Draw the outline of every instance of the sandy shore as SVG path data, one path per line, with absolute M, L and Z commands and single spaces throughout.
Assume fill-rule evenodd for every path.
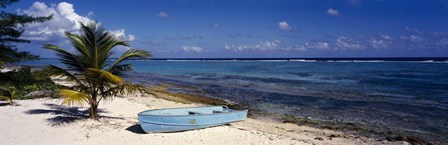
M 173 133 L 155 133 L 149 134 L 143 133 L 138 124 L 137 113 L 149 109 L 178 107 L 191 106 L 197 106 L 201 104 L 182 104 L 155 98 L 149 95 L 142 97 L 117 98 L 111 102 L 107 102 L 100 105 L 101 113 L 102 118 L 98 121 L 80 118 L 79 115 L 88 108 L 84 107 L 74 108 L 70 109 L 59 105 L 61 100 L 51 99 L 15 100 L 17 106 L 9 106 L 1 101 L 0 108 L 0 144 L 12 145 L 31 144 L 40 144 L 44 145 L 53 144 L 146 144 L 231 144 L 275 144 L 279 145 L 294 144 L 404 144 L 408 144 L 405 142 L 397 142 L 377 141 L 373 139 L 347 135 L 342 133 L 323 129 L 318 129 L 286 123 L 281 123 L 266 119 L 248 119 L 243 122 L 233 123 L 229 125 L 197 130 Z
M 69 145 L 73 144 L 77 145 L 94 144 L 112 144 L 121 145 L 130 144 L 135 145 L 168 144 L 172 145 L 181 144 L 233 144 L 251 144 L 255 145 L 266 144 L 275 144 L 279 145 L 294 144 L 338 144 L 342 145 L 377 144 L 409 144 L 406 142 L 394 142 L 382 141 L 370 138 L 361 137 L 331 130 L 319 129 L 287 123 L 277 122 L 268 118 L 262 119 L 248 119 L 243 122 L 231 123 L 233 124 L 204 129 L 173 133 L 156 133 L 148 134 L 143 132 L 138 124 L 137 113 L 145 110 L 152 109 L 182 107 L 201 106 L 201 104 L 183 104 L 156 98 L 150 94 L 143 96 L 128 96 L 125 98 L 117 98 L 110 102 L 105 102 L 100 105 L 100 114 L 102 118 L 98 120 L 84 119 L 83 115 L 87 114 L 87 106 L 81 107 L 70 108 L 60 105 L 61 100 L 53 99 L 15 100 L 16 106 L 10 106 L 4 101 L 0 101 L 0 144 L 11 145 L 26 145 L 31 144 L 36 145 L 65 144 Z M 66 85 L 71 85 L 68 83 L 64 83 L 58 78 L 54 78 L 56 82 Z M 13 70 L 8 67 L 0 70 L 3 72 Z

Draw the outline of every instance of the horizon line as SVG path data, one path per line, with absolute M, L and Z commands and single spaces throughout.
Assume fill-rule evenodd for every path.
M 428 60 L 439 61 L 448 61 L 448 56 L 446 57 L 251 57 L 239 57 L 231 58 L 233 57 L 212 58 L 168 58 L 170 57 L 164 58 L 148 58 L 148 60 L 395 60 L 422 61 Z M 44 58 L 43 57 L 39 59 L 58 59 L 56 58 L 52 58 L 48 57 Z M 144 60 L 142 59 L 133 59 L 136 60 Z M 109 58 L 112 59 L 118 59 L 116 58 Z

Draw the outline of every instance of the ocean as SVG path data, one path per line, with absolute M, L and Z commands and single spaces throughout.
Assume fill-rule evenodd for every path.
M 152 85 L 178 85 L 187 86 L 187 88 L 172 87 L 170 91 L 179 92 L 194 93 L 209 97 L 216 98 L 247 105 L 253 109 L 323 120 L 334 120 L 374 125 L 397 130 L 409 131 L 431 137 L 448 139 L 448 59 L 434 59 L 426 58 L 402 59 L 398 58 L 392 59 L 323 59 L 247 59 L 175 59 L 139 60 L 127 61 L 134 65 L 134 71 L 127 74 L 123 77 L 137 83 Z M 46 64 L 60 65 L 56 59 L 43 59 L 36 61 L 21 62 L 22 65 L 42 66 Z

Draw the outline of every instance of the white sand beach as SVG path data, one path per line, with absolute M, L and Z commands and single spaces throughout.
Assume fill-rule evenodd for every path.
M 23 145 L 76 144 L 82 145 L 89 144 L 108 144 L 120 145 L 131 144 L 135 145 L 144 144 L 168 144 L 172 145 L 179 144 L 253 144 L 255 145 L 264 144 L 275 144 L 279 145 L 294 144 L 339 144 L 343 145 L 350 144 L 407 144 L 407 142 L 398 142 L 376 141 L 372 139 L 346 135 L 342 133 L 328 130 L 318 129 L 286 123 L 281 123 L 266 119 L 248 119 L 243 122 L 234 123 L 227 125 L 204 129 L 172 133 L 152 133 L 148 134 L 143 132 L 138 124 L 137 113 L 149 109 L 178 107 L 191 106 L 197 106 L 200 104 L 182 104 L 155 98 L 149 95 L 141 97 L 117 98 L 110 102 L 106 102 L 100 105 L 102 118 L 97 121 L 89 119 L 80 119 L 76 114 L 87 109 L 86 107 L 81 107 L 77 109 L 70 109 L 59 105 L 61 100 L 51 99 L 15 100 L 17 106 L 12 106 L 6 105 L 3 101 L 0 107 L 0 144 L 11 145 Z

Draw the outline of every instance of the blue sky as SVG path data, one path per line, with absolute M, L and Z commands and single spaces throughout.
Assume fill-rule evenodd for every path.
M 41 24 L 34 24 L 27 27 L 24 37 L 34 41 L 30 44 L 21 44 L 18 48 L 46 57 L 54 57 L 53 53 L 39 48 L 45 43 L 52 43 L 70 49 L 65 37 L 62 35 L 64 31 L 75 32 L 79 30 L 78 21 L 85 22 L 95 20 L 110 30 L 117 36 L 130 42 L 131 47 L 150 50 L 156 58 L 203 58 L 212 57 L 216 58 L 231 57 L 389 57 L 412 56 L 439 56 L 448 57 L 448 0 L 442 0 L 269 0 L 120 0 L 70 1 L 27 1 L 23 0 L 5 9 L 11 11 L 38 16 L 52 14 L 56 16 L 52 21 Z M 129 48 L 116 48 L 116 54 Z

